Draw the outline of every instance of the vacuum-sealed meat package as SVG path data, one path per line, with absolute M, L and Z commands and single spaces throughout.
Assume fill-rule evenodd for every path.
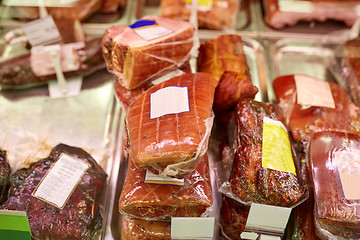
M 8 162 L 6 160 L 6 151 L 0 149 L 0 204 L 4 202 L 7 198 L 9 186 L 10 184 L 9 180 L 10 172 L 10 166 Z
M 273 81 L 273 85 L 276 97 L 283 112 L 284 116 L 293 136 L 294 140 L 298 142 L 307 142 L 314 132 L 326 130 L 339 130 L 351 132 L 356 134 L 360 134 L 360 111 L 358 107 L 354 105 L 350 98 L 344 90 L 338 84 L 318 79 L 304 75 L 289 75 L 279 77 Z
M 238 104 L 235 110 L 234 116 L 229 124 L 229 143 L 234 153 L 234 157 L 230 177 L 222 183 L 221 190 L 226 195 L 235 199 L 244 204 L 257 203 L 286 207 L 292 206 L 298 203 L 305 198 L 305 192 L 297 176 L 296 169 L 294 163 L 290 141 L 279 110 L 274 104 L 258 102 L 250 99 L 241 99 Z
M 49 46 L 40 46 L 33 49 L 32 53 L 28 53 L 17 56 L 1 62 L 0 67 L 0 86 L 4 88 L 24 87 L 47 83 L 49 80 L 56 79 L 55 69 L 51 63 Z M 91 74 L 99 70 L 107 67 L 101 57 L 102 56 L 101 39 L 95 39 L 87 42 L 79 42 L 77 43 L 58 45 L 55 51 L 59 53 L 60 62 L 65 77 L 86 76 Z
M 63 144 L 59 144 L 54 148 L 48 157 L 31 164 L 28 168 L 24 168 L 17 171 L 9 178 L 11 184 L 8 199 L 0 208 L 4 210 L 11 210 L 26 211 L 29 221 L 32 236 L 37 239 L 91 239 L 101 233 L 102 218 L 101 211 L 101 203 L 105 191 L 107 175 L 91 156 L 82 149 L 68 146 Z
M 149 170 L 156 174 L 172 176 L 178 177 L 185 176 L 194 170 L 199 162 L 200 157 L 206 153 L 208 146 L 208 142 L 213 121 L 212 106 L 214 93 L 217 82 L 209 73 L 196 73 L 192 74 L 188 73 L 173 78 L 152 87 L 139 96 L 130 104 L 127 115 L 126 121 L 130 150 L 130 158 L 134 163 L 138 167 Z
M 358 17 L 356 9 L 359 7 L 359 1 L 353 0 L 297 0 L 290 1 L 284 0 L 263 0 L 264 11 L 265 13 L 264 19 L 266 24 L 277 29 L 282 28 L 288 25 L 290 26 L 302 21 L 306 21 L 308 22 L 315 21 L 336 20 L 341 21 L 350 26 L 355 22 Z
M 147 220 L 169 221 L 171 217 L 200 217 L 213 203 L 213 198 L 208 163 L 208 158 L 206 154 L 200 158 L 200 162 L 194 171 L 184 178 L 183 182 L 179 184 L 178 180 L 174 186 L 171 182 L 164 182 L 161 184 L 147 183 L 145 177 L 148 172 L 135 167 L 131 160 L 129 160 L 129 166 L 126 179 L 124 185 L 119 201 L 119 210 L 124 216 L 139 218 Z
M 145 240 L 143 239 L 150 240 L 171 240 L 171 223 L 164 221 L 149 221 L 141 219 L 122 217 L 121 219 L 122 223 L 121 232 L 121 239 L 124 240 Z
M 133 89 L 144 85 L 159 76 L 171 70 L 177 69 L 189 61 L 195 41 L 198 41 L 194 37 L 194 27 L 189 23 L 184 21 L 165 18 L 158 16 L 146 16 L 129 26 L 121 25 L 115 25 L 106 30 L 103 37 L 103 56 L 107 65 L 108 71 L 114 74 L 121 80 L 121 84 L 128 89 Z
M 229 30 L 235 28 L 237 14 L 240 7 L 240 0 L 213 0 L 211 1 L 198 1 L 196 6 L 197 12 L 197 16 L 198 24 L 199 28 L 203 28 L 217 30 Z M 181 19 L 187 21 L 191 19 L 192 10 L 194 6 L 192 1 L 184 0 L 161 0 L 160 10 L 162 16 L 176 19 Z
M 360 239 L 360 193 L 358 185 L 360 178 L 360 136 L 350 133 L 335 131 L 315 132 L 310 141 L 308 148 L 308 155 L 315 195 L 315 217 L 317 229 L 317 234 L 323 239 Z

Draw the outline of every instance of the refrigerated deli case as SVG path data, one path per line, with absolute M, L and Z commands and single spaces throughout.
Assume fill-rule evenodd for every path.
M 178 0 L 88 1 L 43 1 L 44 8 L 28 1 L 19 7 L 14 1 L 4 0 L 0 6 L 0 153 L 0 209 L 26 211 L 34 239 L 201 239 L 184 234 L 192 231 L 180 227 L 183 236 L 175 237 L 173 219 L 184 217 L 213 221 L 205 229 L 208 239 L 261 239 L 268 236 L 278 239 L 358 239 L 360 226 L 359 193 L 351 183 L 360 178 L 357 143 L 360 129 L 359 81 L 360 25 L 360 1 L 300 0 L 220 0 L 204 1 Z M 56 60 L 45 47 L 36 46 L 24 30 L 26 23 L 52 15 L 63 41 L 58 46 L 60 73 L 56 70 Z M 47 193 L 40 194 L 53 177 L 70 170 L 63 162 L 70 161 L 73 167 L 80 164 L 73 159 L 84 159 L 83 172 L 79 171 L 73 187 L 60 205 Z M 268 207 L 275 215 L 282 211 L 288 213 L 282 223 L 266 228 L 260 225 L 261 214 L 255 215 L 258 205 Z M 159 101 L 179 107 L 154 117 L 152 110 L 163 111 L 150 103 L 164 89 Z M 157 37 L 143 37 L 142 32 L 153 27 L 158 29 Z M 68 96 L 63 95 L 63 74 Z M 196 79 L 210 83 L 196 86 Z M 172 104 L 170 95 L 181 96 Z M 40 216 L 55 216 L 45 221 Z M 181 89 L 190 90 L 184 96 Z M 331 185 L 327 193 L 325 183 Z M 327 175 L 332 181 L 323 181 Z M 271 163 L 272 156 L 278 159 Z

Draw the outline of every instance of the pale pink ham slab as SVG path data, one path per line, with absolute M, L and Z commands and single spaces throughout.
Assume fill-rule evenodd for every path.
M 208 140 L 213 120 L 212 115 L 212 105 L 217 82 L 209 73 L 188 73 L 171 79 L 160 84 L 150 88 L 137 98 L 129 107 L 126 121 L 130 146 L 130 156 L 134 163 L 139 167 L 146 168 L 158 173 L 171 176 L 186 175 L 196 168 L 198 162 L 197 157 L 202 155 L 206 152 Z M 158 118 L 150 119 L 150 95 L 158 90 L 169 86 L 180 86 L 188 88 L 189 101 L 190 111 L 165 115 Z

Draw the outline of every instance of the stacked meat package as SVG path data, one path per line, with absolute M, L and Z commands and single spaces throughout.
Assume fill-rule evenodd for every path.
M 103 41 L 104 57 L 109 71 L 116 76 L 115 83 L 118 99 L 123 100 L 123 105 L 126 110 L 126 123 L 128 162 L 128 168 L 124 184 L 119 201 L 119 210 L 122 214 L 122 239 L 170 239 L 170 222 L 172 217 L 195 217 L 208 216 L 207 212 L 213 204 L 213 195 L 211 186 L 207 148 L 213 121 L 212 105 L 217 81 L 209 73 L 190 73 L 188 66 L 194 44 L 197 40 L 194 36 L 194 27 L 189 23 L 183 21 L 154 16 L 148 16 L 129 26 L 114 26 L 108 29 L 104 35 Z M 168 76 L 173 70 L 177 71 L 176 75 L 159 82 L 159 77 Z M 141 230 L 141 225 L 146 231 Z

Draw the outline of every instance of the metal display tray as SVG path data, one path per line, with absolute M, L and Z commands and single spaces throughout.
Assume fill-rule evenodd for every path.
M 118 147 L 115 160 L 112 165 L 112 168 L 109 176 L 110 178 L 109 184 L 108 207 L 106 210 L 107 214 L 107 220 L 104 239 L 109 240 L 117 240 L 121 239 L 121 216 L 118 210 L 118 203 L 124 181 L 126 176 L 127 164 L 127 160 L 122 145 L 122 139 L 120 137 L 118 143 Z M 255 99 L 259 101 L 266 101 L 267 99 L 266 85 L 269 72 L 267 68 L 266 68 L 264 48 L 260 42 L 251 38 L 243 37 L 243 41 L 244 49 L 250 70 L 253 83 L 255 85 L 260 89 Z M 221 199 L 219 196 L 214 196 L 216 205 L 215 207 L 215 214 L 220 209 Z M 121 112 L 120 129 L 124 130 L 124 111 Z M 213 176 L 212 181 L 213 187 L 215 187 L 215 181 Z M 212 35 L 214 36 L 207 38 L 209 39 L 214 38 L 218 35 Z M 124 133 L 120 131 L 119 136 L 123 135 Z M 209 158 L 213 157 L 209 151 Z M 202 42 L 208 39 L 201 39 Z M 210 162 L 215 160 L 211 159 Z M 218 218 L 219 214 L 215 217 Z

